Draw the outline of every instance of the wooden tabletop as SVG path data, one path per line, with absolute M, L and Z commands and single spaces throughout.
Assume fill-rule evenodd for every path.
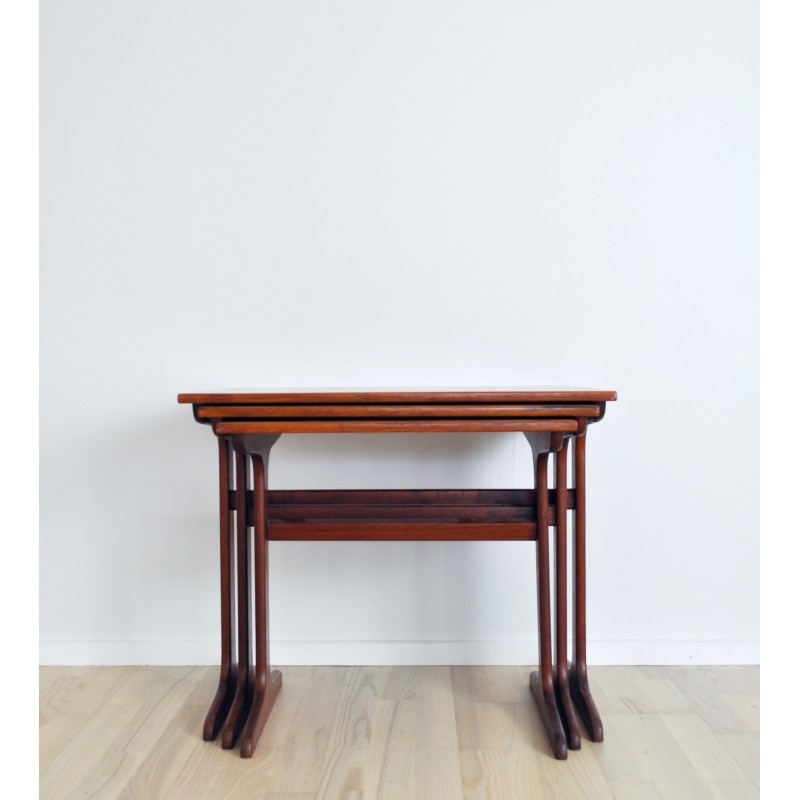
M 252 404 L 356 404 L 379 403 L 395 404 L 442 403 L 551 403 L 555 402 L 590 403 L 613 401 L 617 399 L 617 393 L 613 391 L 561 386 L 528 386 L 524 387 L 467 387 L 421 388 L 288 388 L 225 390 L 217 392 L 183 393 L 178 395 L 178 402 L 197 405 Z

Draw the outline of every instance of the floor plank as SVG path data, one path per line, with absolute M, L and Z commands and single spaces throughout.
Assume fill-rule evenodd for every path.
M 757 667 L 595 667 L 589 672 L 595 697 L 605 725 L 605 742 L 597 744 L 587 741 L 564 762 L 555 761 L 527 684 L 531 667 L 301 667 L 283 667 L 284 683 L 252 760 L 201 739 L 202 722 L 217 682 L 217 669 L 205 667 L 49 667 L 40 669 L 40 798 L 97 798 L 112 800 L 369 800 L 429 800 L 493 800 L 523 797 L 546 797 L 550 800 L 703 800 L 754 800 L 759 794 L 759 671 Z

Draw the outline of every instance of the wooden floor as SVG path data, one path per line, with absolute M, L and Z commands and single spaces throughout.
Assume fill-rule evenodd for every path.
M 759 673 L 757 667 L 593 667 L 590 674 L 595 697 L 604 721 L 606 741 L 598 745 L 587 741 L 563 763 L 553 760 L 528 685 L 528 667 L 283 667 L 284 684 L 252 760 L 201 740 L 202 721 L 218 680 L 216 667 L 45 667 L 40 672 L 40 798 L 56 800 L 91 798 L 277 800 L 372 800 L 527 799 L 701 800 L 705 798 L 757 798 L 759 781 Z

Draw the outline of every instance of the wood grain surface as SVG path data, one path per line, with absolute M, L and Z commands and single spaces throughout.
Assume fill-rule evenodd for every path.
M 757 667 L 592 667 L 594 694 L 608 733 L 604 743 L 587 742 L 565 762 L 556 762 L 528 689 L 530 667 L 283 667 L 284 683 L 252 760 L 243 758 L 199 737 L 208 703 L 219 677 L 217 667 L 46 667 L 40 669 L 40 798 L 99 798 L 135 800 L 396 800 L 498 800 L 541 797 L 550 800 L 687 800 L 757 798 L 759 791 L 759 671 Z
M 178 395 L 178 403 L 210 405 L 227 404 L 325 404 L 336 403 L 356 404 L 453 403 L 590 403 L 614 401 L 618 398 L 615 391 L 589 389 L 573 387 L 503 387 L 469 388 L 370 389 L 271 389 L 231 390 L 218 392 L 184 393 Z
M 441 419 L 399 420 L 395 419 L 377 420 L 290 420 L 212 421 L 213 432 L 219 436 L 295 433 L 303 434 L 316 433 L 389 433 L 520 432 L 549 432 L 553 431 L 574 432 L 578 427 L 576 420 L 572 419 L 501 419 Z

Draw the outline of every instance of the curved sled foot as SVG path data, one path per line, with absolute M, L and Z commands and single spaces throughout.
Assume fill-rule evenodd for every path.
M 282 686 L 282 675 L 280 671 L 274 670 L 271 674 L 266 686 L 263 690 L 256 690 L 248 719 L 242 736 L 241 749 L 241 758 L 249 758 L 253 756 L 255 748 L 276 698 Z
M 580 676 L 574 664 L 570 671 L 570 692 L 576 709 L 587 730 L 590 740 L 598 743 L 603 741 L 603 724 L 589 688 L 588 676 Z
M 535 699 L 556 759 L 565 760 L 568 754 L 566 738 L 559 713 L 554 693 L 545 693 L 537 672 L 531 672 L 530 677 L 530 687 Z
M 565 732 L 567 742 L 569 750 L 580 750 L 581 746 L 580 724 L 577 713 L 570 694 L 570 685 L 568 680 L 564 682 L 559 681 L 556 690 L 556 701 L 557 705 Z
M 236 681 L 232 675 L 227 678 L 221 678 L 214 698 L 205 719 L 203 729 L 203 740 L 212 741 L 216 738 L 228 716 L 235 695 Z
M 240 735 L 248 719 L 253 699 L 253 688 L 251 680 L 237 682 L 236 690 L 228 716 L 222 728 L 221 735 L 221 745 L 223 749 L 232 749 Z

